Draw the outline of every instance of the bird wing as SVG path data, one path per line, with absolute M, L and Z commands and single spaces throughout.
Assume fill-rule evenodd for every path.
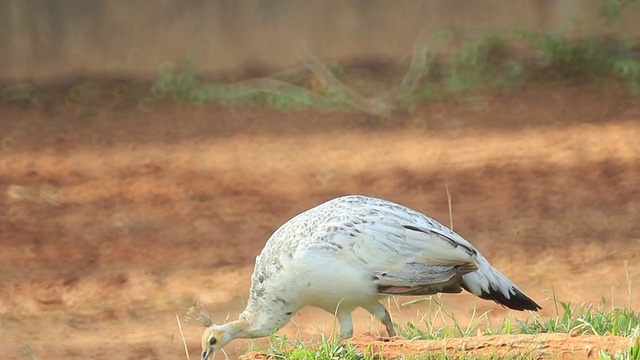
M 319 246 L 332 248 L 341 261 L 347 261 L 352 266 L 364 269 L 369 272 L 376 283 L 380 293 L 391 294 L 431 294 L 437 292 L 461 292 L 458 282 L 452 280 L 477 269 L 475 262 L 477 251 L 467 242 L 459 236 L 433 220 L 421 214 L 420 217 L 409 216 L 405 213 L 382 213 L 375 216 L 370 214 L 355 221 L 345 222 L 341 221 L 327 223 L 323 241 L 314 242 Z

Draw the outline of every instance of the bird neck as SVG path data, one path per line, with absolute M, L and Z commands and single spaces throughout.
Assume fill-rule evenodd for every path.
M 250 328 L 251 326 L 250 322 L 244 318 L 239 318 L 238 320 L 232 321 L 224 324 L 223 327 L 227 334 L 227 338 L 230 340 L 238 338 L 253 338 L 257 336 L 253 336 Z
M 260 320 L 256 321 L 250 318 L 246 317 L 240 317 L 239 319 L 225 324 L 224 327 L 229 337 L 233 339 L 238 338 L 257 338 L 267 336 L 277 330 L 272 327 L 265 326 Z
M 233 330 L 237 332 L 238 336 L 236 337 L 252 338 L 265 337 L 280 329 L 284 325 L 288 322 L 290 316 L 281 318 L 276 316 L 274 317 L 273 311 L 266 310 L 259 307 L 255 307 L 250 304 L 240 315 L 239 319 L 230 323 Z

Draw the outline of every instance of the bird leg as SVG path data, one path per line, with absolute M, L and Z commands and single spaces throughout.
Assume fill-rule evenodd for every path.
M 351 311 L 342 311 L 338 310 L 336 317 L 338 318 L 340 329 L 340 336 L 342 339 L 349 338 L 353 336 L 353 327 L 351 315 Z
M 375 302 L 368 306 L 364 307 L 367 311 L 371 313 L 374 317 L 378 318 L 383 324 L 385 326 L 389 336 L 390 337 L 397 336 L 389 313 L 387 309 L 379 302 Z

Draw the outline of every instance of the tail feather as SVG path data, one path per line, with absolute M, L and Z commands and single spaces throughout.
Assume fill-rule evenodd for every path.
M 523 293 L 516 287 L 511 287 L 509 290 L 510 296 L 506 296 L 500 291 L 494 291 L 484 292 L 478 297 L 488 300 L 492 300 L 498 303 L 511 309 L 522 311 L 526 310 L 537 311 L 543 309 L 537 303 Z
M 526 310 L 537 311 L 543 308 L 523 293 L 521 289 L 505 276 L 496 269 L 492 267 L 482 255 L 478 254 L 478 270 L 464 275 L 463 277 L 462 286 L 465 290 L 474 294 L 483 299 L 492 300 L 508 308 L 521 311 Z

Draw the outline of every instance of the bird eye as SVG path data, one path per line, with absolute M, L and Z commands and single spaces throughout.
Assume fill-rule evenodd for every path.
M 210 346 L 214 346 L 217 342 L 217 339 L 214 337 L 213 337 L 209 339 L 209 344 Z

